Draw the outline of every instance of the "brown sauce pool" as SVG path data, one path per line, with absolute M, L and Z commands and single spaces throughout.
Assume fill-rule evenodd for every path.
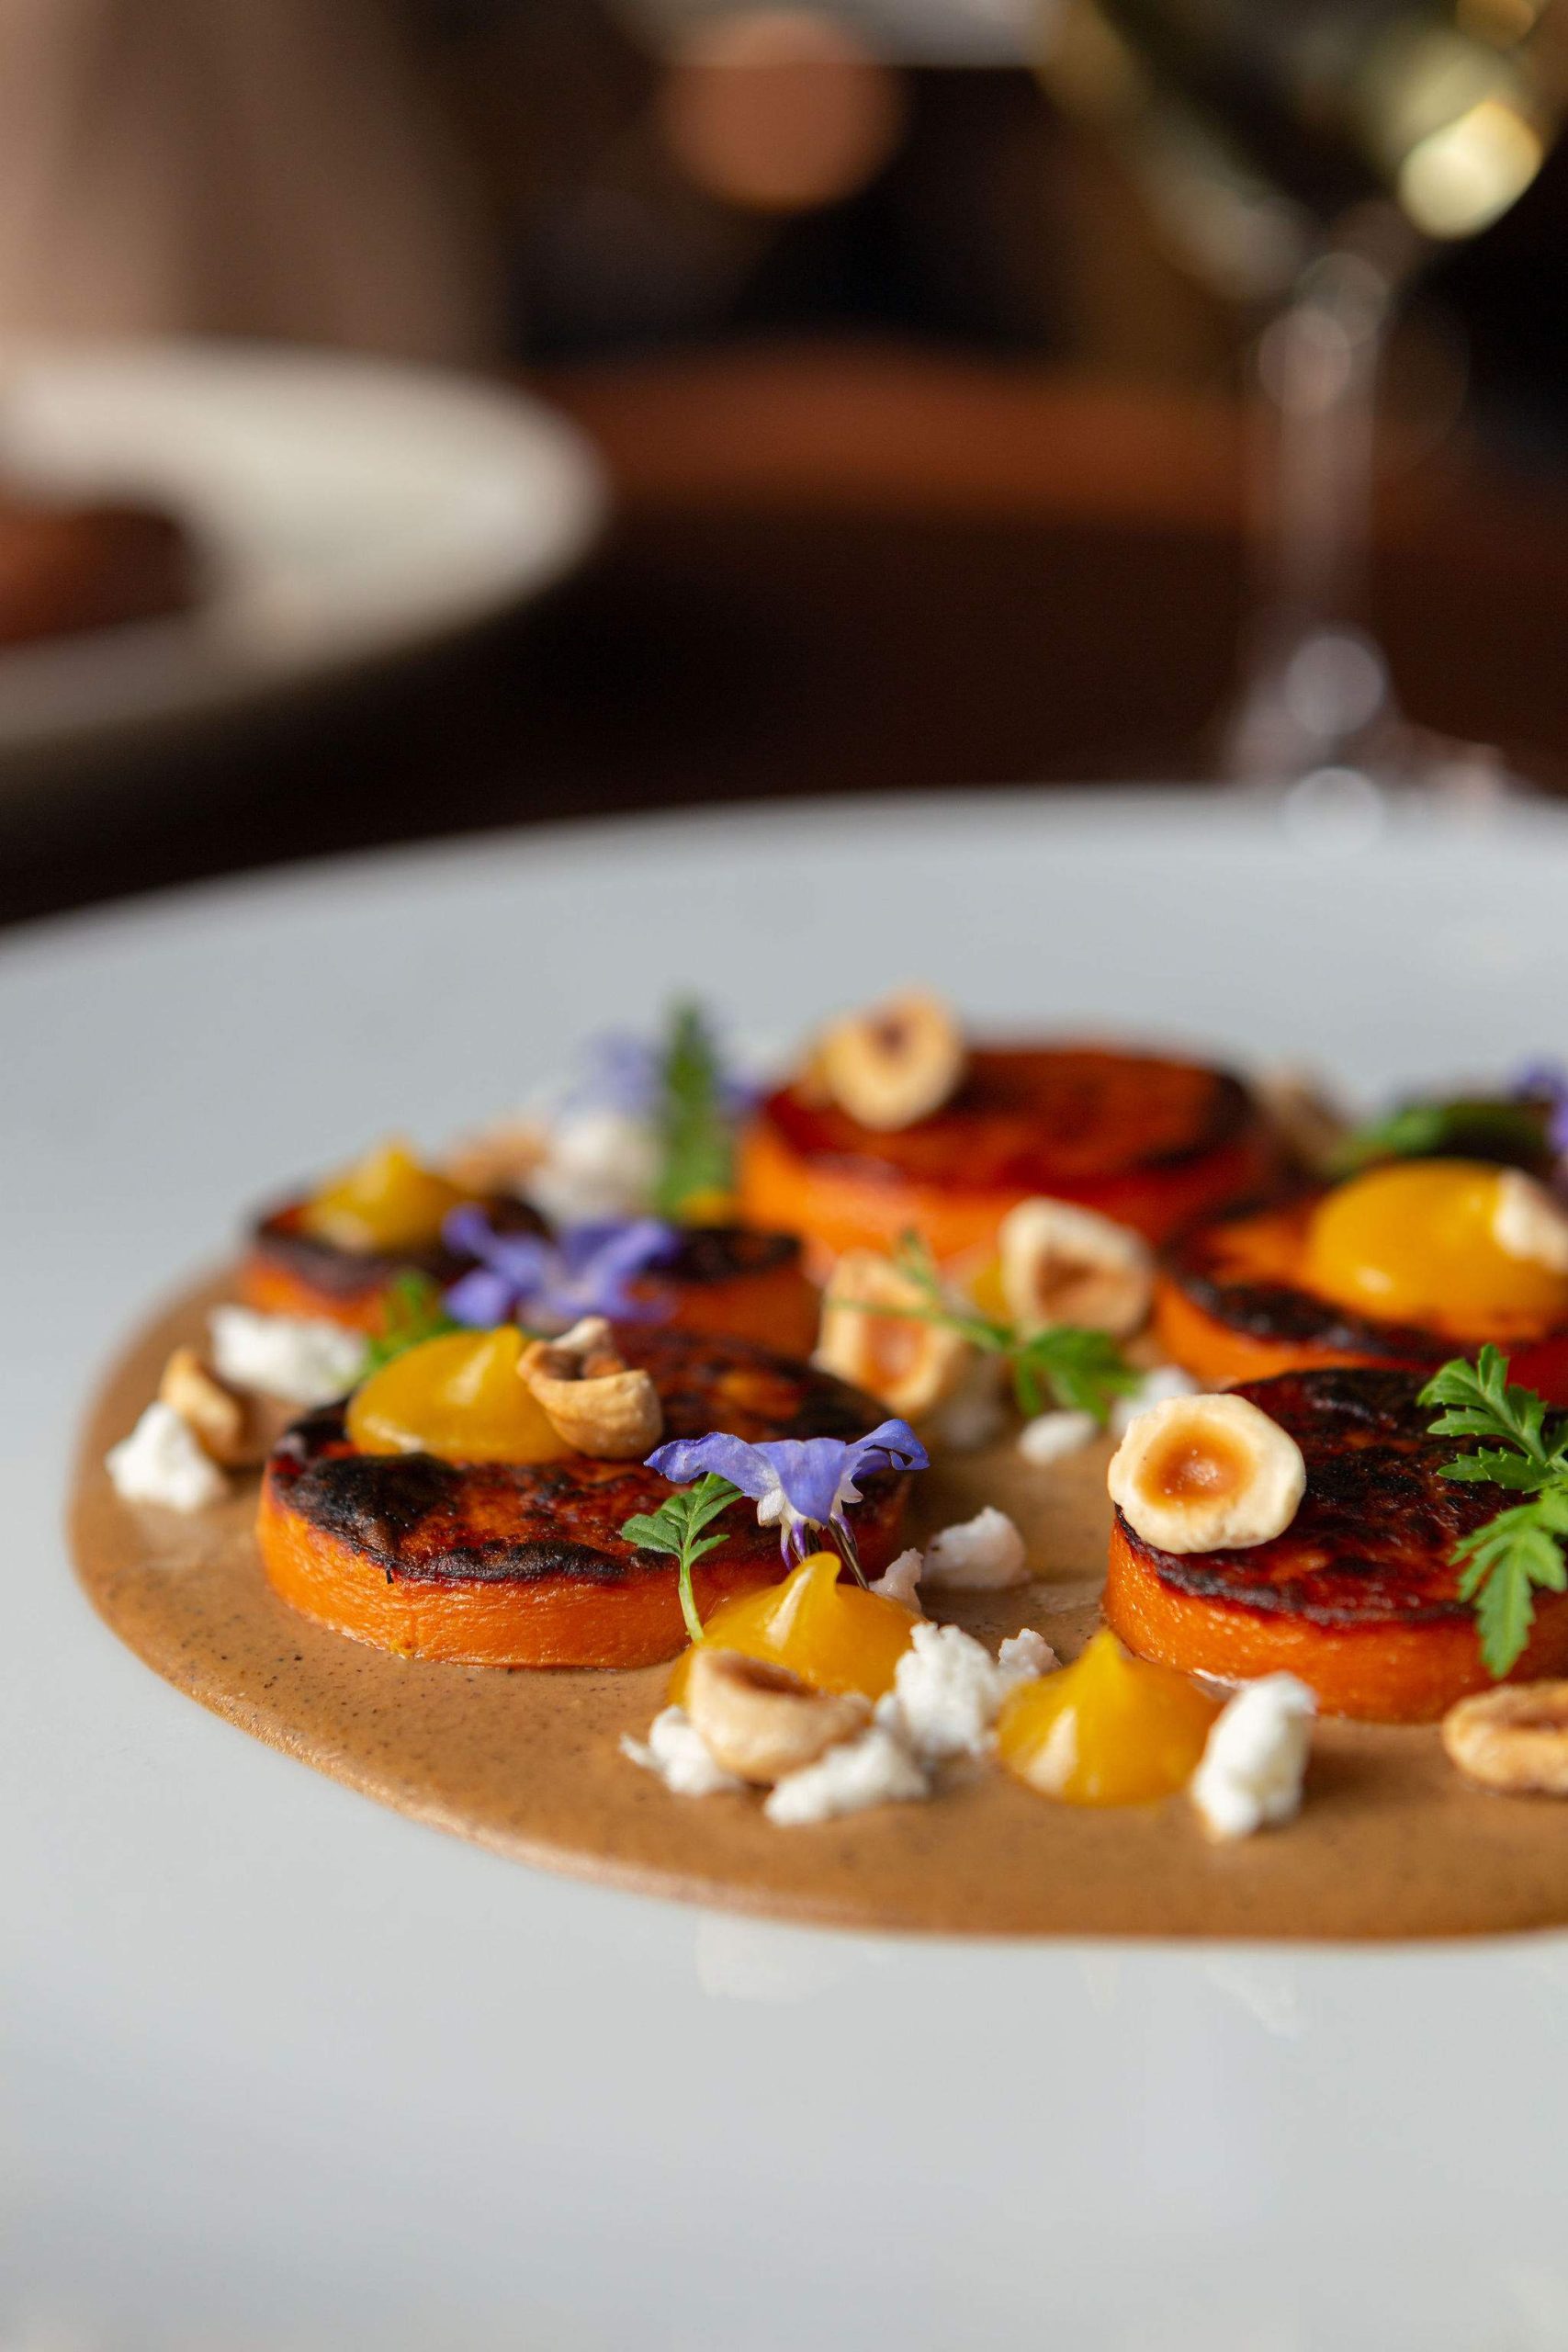
M 119 1501 L 101 1464 L 149 1399 L 170 1347 L 202 1336 L 206 1306 L 234 1292 L 231 1280 L 193 1290 L 143 1330 L 110 1372 L 85 1425 L 71 1492 L 70 1530 L 79 1577 L 99 1615 L 164 1679 L 255 1736 L 382 1803 L 523 1862 L 632 1890 L 810 1923 L 953 1934 L 1353 1939 L 1493 1933 L 1568 1924 L 1568 1810 L 1548 1799 L 1500 1799 L 1471 1787 L 1446 1762 L 1435 1730 L 1320 1724 L 1303 1814 L 1294 1825 L 1223 1848 L 1209 1845 L 1186 1801 L 1107 1811 L 1055 1804 L 987 1767 L 928 1804 L 890 1806 L 812 1828 L 773 1828 L 752 1797 L 676 1798 L 618 1754 L 620 1734 L 642 1735 L 662 1702 L 669 1669 L 528 1673 L 403 1661 L 337 1637 L 291 1611 L 265 1583 L 252 1534 L 256 1481 L 248 1477 L 224 1506 L 188 1517 Z M 1102 1448 L 1046 1471 L 1032 1471 L 1007 1444 L 986 1455 L 951 1456 L 918 1484 L 913 1538 L 995 1501 L 1020 1522 L 1038 1581 L 1005 1593 L 931 1597 L 932 1607 L 993 1641 L 1031 1623 L 1070 1657 L 1092 1631 L 1109 1522 Z

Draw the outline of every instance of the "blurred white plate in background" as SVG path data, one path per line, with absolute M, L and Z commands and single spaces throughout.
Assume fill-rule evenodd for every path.
M 915 971 L 993 1029 L 1101 1024 L 1332 1069 L 1358 1092 L 1492 1072 L 1560 1045 L 1568 989 L 1568 825 L 1560 810 L 1517 806 L 1483 829 L 1409 811 L 1382 835 L 1303 840 L 1242 795 L 972 795 L 560 829 L 293 871 L 35 928 L 1 948 L 0 1493 L 6 1498 L 0 1737 L 0 2348 L 18 2352 L 1558 2352 L 1568 2343 L 1562 2115 L 1568 2110 L 1568 1935 L 1388 1949 L 953 1942 L 810 1932 L 653 1903 L 539 1875 L 389 1814 L 245 1737 L 156 1680 L 94 1620 L 70 1577 L 58 1522 L 73 1425 L 107 1351 L 154 1295 L 226 1248 L 243 1204 L 395 1128 L 433 1143 L 524 1094 L 599 1027 L 648 1023 L 671 991 L 698 988 L 743 1031 L 790 1038 L 828 1010 Z
M 187 521 L 209 561 L 209 594 L 191 615 L 0 650 L 0 779 L 29 755 L 73 747 L 116 731 L 224 710 L 450 636 L 540 591 L 583 555 L 605 512 L 605 480 L 578 431 L 526 395 L 478 381 L 360 357 L 254 345 L 173 343 L 10 348 L 0 362 L 0 471 L 24 487 L 96 501 L 122 494 L 164 505 Z

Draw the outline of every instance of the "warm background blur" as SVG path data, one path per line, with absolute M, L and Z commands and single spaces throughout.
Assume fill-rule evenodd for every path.
M 1252 243 L 1149 203 L 1131 148 L 1036 71 L 1058 28 L 1022 0 L 829 0 L 804 8 L 685 0 L 8 0 L 0 13 L 0 338 L 188 333 L 286 338 L 508 375 L 574 415 L 601 448 L 617 503 L 607 537 L 574 579 L 453 646 L 231 718 L 40 759 L 0 785 L 0 918 L 12 919 L 177 878 L 376 842 L 557 816 L 778 794 L 1206 773 L 1235 668 L 1242 606 L 1248 352 L 1281 287 L 1265 218 Z M 1548 789 L 1568 775 L 1568 710 L 1557 690 L 1568 614 L 1568 153 L 1559 151 L 1495 226 L 1433 255 L 1402 310 L 1386 368 L 1376 549 L 1368 600 L 1404 705 L 1427 726 L 1501 751 Z M 1532 28 L 1532 0 L 1469 0 L 1500 40 Z

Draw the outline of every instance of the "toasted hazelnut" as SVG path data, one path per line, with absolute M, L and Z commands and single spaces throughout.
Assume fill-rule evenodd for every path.
M 807 1063 L 810 1081 L 864 1127 L 880 1131 L 899 1130 L 932 1114 L 953 1095 L 963 1078 L 967 1058 L 963 1035 L 953 1012 L 940 999 L 922 991 L 908 989 L 867 1011 L 830 1025 L 819 1037 Z
M 788 1669 L 734 1652 L 698 1646 L 692 1654 L 684 1697 L 685 1711 L 716 1763 L 723 1770 L 748 1781 L 770 1784 L 813 1762 L 829 1747 L 861 1732 L 870 1715 L 869 1703 L 857 1693 L 835 1694 L 816 1690 Z
M 1050 1198 L 1033 1198 L 1019 1203 L 1004 1218 L 998 1232 L 1003 1291 L 1010 1317 L 1025 1334 L 1056 1323 L 1070 1323 L 1122 1336 L 1145 1321 L 1152 1295 L 1155 1265 L 1149 1247 L 1140 1234 L 1085 1207 Z
M 1293 1521 L 1305 1489 L 1305 1464 L 1301 1450 L 1286 1431 L 1246 1398 L 1228 1394 L 1174 1397 L 1144 1412 L 1125 1434 L 1109 1467 L 1108 1490 L 1136 1535 L 1156 1549 L 1179 1554 L 1255 1546 L 1280 1535 Z
M 960 1333 L 894 1310 L 929 1310 L 931 1302 L 919 1287 L 888 1258 L 871 1250 L 851 1250 L 837 1260 L 825 1296 L 814 1364 L 868 1391 L 895 1412 L 908 1419 L 927 1414 L 953 1395 L 964 1378 L 975 1351 Z
M 1568 1796 L 1568 1680 L 1507 1685 L 1463 1699 L 1450 1709 L 1441 1724 L 1441 1741 L 1451 1760 L 1468 1778 L 1495 1792 Z
M 523 1351 L 518 1369 L 560 1436 L 581 1453 L 606 1460 L 642 1459 L 659 1442 L 663 1429 L 660 1400 L 651 1375 L 644 1369 L 628 1369 L 615 1347 L 609 1324 L 601 1317 L 587 1317 L 558 1340 L 534 1341 Z
M 501 1123 L 458 1141 L 446 1155 L 442 1170 L 453 1182 L 476 1194 L 523 1193 L 547 1152 L 547 1137 L 541 1125 L 522 1120 Z
M 182 1345 L 170 1354 L 160 1380 L 158 1396 L 184 1419 L 210 1460 L 228 1468 L 254 1464 L 263 1458 L 265 1445 L 245 1400 L 219 1378 L 193 1347 Z
M 1568 1214 L 1545 1186 L 1518 1170 L 1500 1170 L 1492 1230 L 1496 1243 L 1508 1256 L 1545 1267 L 1555 1273 L 1568 1273 Z

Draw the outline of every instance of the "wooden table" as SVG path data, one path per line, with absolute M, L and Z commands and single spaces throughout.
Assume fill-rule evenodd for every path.
M 1035 370 L 893 348 L 819 347 L 722 353 L 560 375 L 540 386 L 598 440 L 617 485 L 618 519 L 593 561 L 546 603 L 454 649 L 341 692 L 0 804 L 0 920 L 14 920 L 184 878 L 375 843 L 567 816 L 795 794 L 1201 773 L 1206 731 L 1231 683 L 1242 596 L 1240 420 L 1225 408 L 1066 380 Z M 1568 773 L 1568 707 L 1557 692 L 1568 618 L 1568 487 L 1506 479 L 1454 447 L 1404 472 L 1383 501 L 1372 603 L 1408 709 L 1430 725 L 1523 755 L 1549 783 Z

